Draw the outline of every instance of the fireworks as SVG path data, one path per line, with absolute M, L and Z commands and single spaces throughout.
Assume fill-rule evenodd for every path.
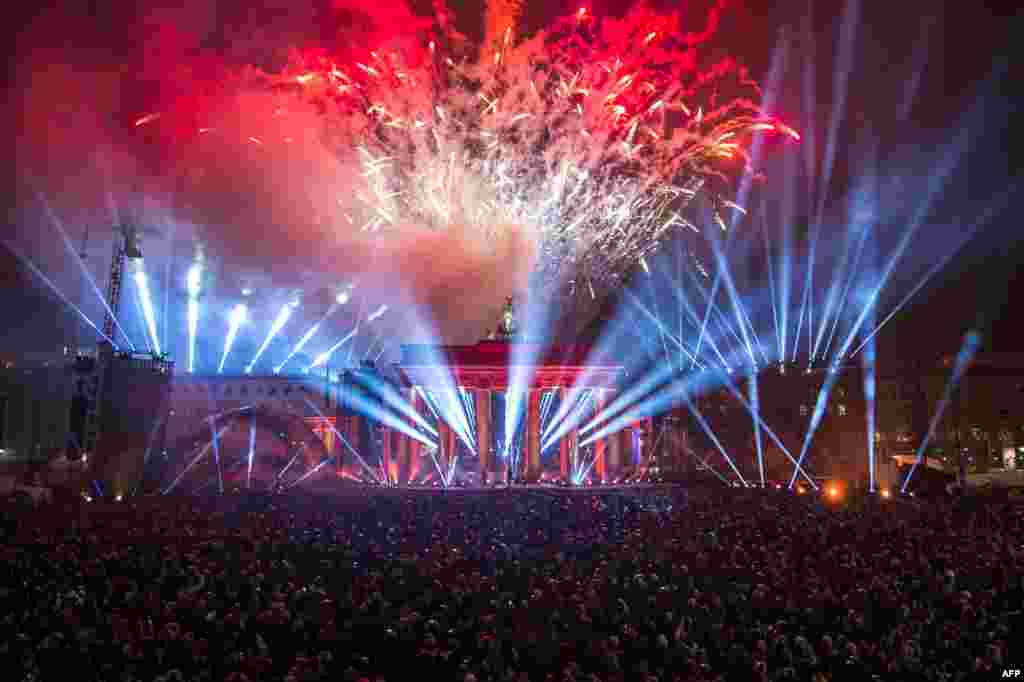
M 699 231 L 684 215 L 696 196 L 706 195 L 713 203 L 715 225 L 727 229 L 719 208 L 744 212 L 721 196 L 751 160 L 745 150 L 754 134 L 761 132 L 799 137 L 782 122 L 763 116 L 758 107 L 759 89 L 734 62 L 724 61 L 702 72 L 695 66 L 694 45 L 676 34 L 680 19 L 640 7 L 623 20 L 599 20 L 584 9 L 558 21 L 538 36 L 519 42 L 510 27 L 470 58 L 441 47 L 460 43 L 443 16 L 422 49 L 368 52 L 364 61 L 341 63 L 321 54 L 303 56 L 284 72 L 267 76 L 263 82 L 279 101 L 282 117 L 297 102 L 318 112 L 320 141 L 340 162 L 357 164 L 361 175 L 357 201 L 337 199 L 344 208 L 336 229 L 363 232 L 380 239 L 411 226 L 441 231 L 455 225 L 472 230 L 486 246 L 499 230 L 523 230 L 536 246 L 535 287 L 574 281 L 592 293 L 616 286 L 663 239 L 676 229 Z M 263 130 L 231 131 L 257 146 L 291 143 L 293 136 Z

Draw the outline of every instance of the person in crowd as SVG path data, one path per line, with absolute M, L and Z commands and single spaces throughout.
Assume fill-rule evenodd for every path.
M 611 682 L 854 681 L 882 680 L 967 682 L 987 678 L 1011 664 L 1024 596 L 1024 506 L 1011 500 L 965 505 L 954 499 L 916 506 L 896 500 L 855 510 L 770 490 L 726 495 L 676 488 L 658 493 L 607 491 L 572 494 L 523 490 L 513 494 L 343 493 L 339 498 L 280 496 L 255 507 L 242 497 L 207 500 L 161 497 L 109 502 L 58 501 L 30 511 L 7 510 L 0 565 L 0 649 L 5 679 L 125 682 L 384 680 Z

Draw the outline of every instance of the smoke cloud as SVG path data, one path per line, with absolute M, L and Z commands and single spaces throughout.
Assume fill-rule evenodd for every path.
M 433 21 L 416 15 L 401 3 L 378 3 L 371 14 L 359 3 L 338 0 L 310 4 L 275 1 L 254 6 L 228 3 L 72 3 L 38 14 L 18 37 L 14 109 L 15 151 L 21 173 L 14 179 L 24 224 L 37 226 L 24 236 L 34 254 L 70 279 L 74 273 L 45 218 L 47 207 L 73 236 L 86 224 L 107 226 L 127 218 L 154 228 L 162 237 L 147 237 L 143 249 L 147 258 L 179 259 L 173 266 L 183 272 L 197 241 L 222 278 L 210 285 L 211 302 L 236 296 L 238 283 L 258 283 L 267 297 L 329 289 L 356 281 L 361 295 L 382 303 L 411 302 L 429 311 L 441 335 L 450 342 L 473 341 L 496 320 L 504 298 L 523 288 L 534 257 L 529 236 L 514 228 L 486 240 L 457 224 L 439 230 L 409 225 L 392 235 L 365 233 L 347 219 L 356 201 L 358 170 L 352 159 L 339 158 L 323 143 L 322 123 L 314 106 L 285 98 L 266 86 L 265 73 L 281 69 L 296 50 L 322 50 L 342 58 L 376 48 L 402 51 L 421 38 Z M 261 136 L 287 139 L 287 144 L 262 144 Z M 401 340 L 402 326 L 386 330 Z M 403 39 L 395 39 L 395 26 L 403 27 Z

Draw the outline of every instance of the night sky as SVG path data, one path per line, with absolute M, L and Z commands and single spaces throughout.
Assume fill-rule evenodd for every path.
M 972 105 L 982 100 L 983 108 L 971 121 L 976 133 L 949 186 L 934 208 L 929 223 L 958 220 L 985 207 L 987 200 L 1009 187 L 1017 170 L 1009 152 L 1017 141 L 1009 122 L 1016 96 L 1008 76 L 1010 36 L 1014 27 L 1012 2 L 1001 8 L 976 9 L 976 2 L 864 2 L 830 196 L 842 196 L 857 173 L 864 148 L 875 142 L 882 160 L 905 169 L 908 199 L 924 185 L 935 161 L 933 152 L 950 139 Z M 984 331 L 987 350 L 1017 351 L 1024 280 L 1016 271 L 1024 253 L 1019 214 L 1011 208 L 1000 213 L 879 337 L 881 362 L 910 354 L 955 352 L 966 329 L 976 326 Z M 734 2 L 723 15 L 717 47 L 743 62 L 765 82 L 780 35 L 788 36 L 790 65 L 782 79 L 775 109 L 780 114 L 801 109 L 799 57 L 813 54 L 817 100 L 814 125 L 822 132 L 828 125 L 838 28 L 844 4 L 833 0 L 782 2 L 748 0 L 743 7 Z M 242 3 L 221 3 L 202 15 L 208 26 L 203 46 L 222 51 L 229 44 L 232 57 L 245 59 L 251 46 L 232 38 L 260 29 L 260 22 L 296 41 L 328 40 L 346 16 L 331 11 L 326 1 L 295 10 L 292 3 L 265 3 L 259 10 Z M 52 295 L 36 285 L 5 247 L 0 248 L 0 302 L 11 320 L 0 334 L 0 354 L 17 355 L 61 336 L 60 329 L 71 321 Z M 53 44 L 66 45 L 80 39 L 116 55 L 136 52 L 141 46 L 123 30 L 144 15 L 136 6 L 120 1 L 108 3 L 64 2 L 63 25 L 54 25 Z M 19 247 L 38 226 L 25 219 L 30 194 L 16 159 L 3 179 L 10 216 L 3 237 Z M 916 63 L 921 65 L 919 88 L 904 125 L 892 125 L 901 82 L 909 89 Z M 32 76 L 19 69 L 35 46 L 19 41 L 7 85 L 18 89 Z M 147 109 L 146 100 L 161 97 L 141 86 L 124 107 L 133 114 Z M 603 0 L 590 4 L 595 13 L 623 11 L 624 3 Z M 22 8 L 23 18 L 9 23 L 18 33 L 39 10 Z M 538 1 L 527 16 L 527 25 L 540 25 L 545 19 Z M 480 29 L 467 9 L 463 22 L 470 35 Z M 709 3 L 687 4 L 697 22 Z M 923 266 L 938 255 L 925 249 L 915 255 Z M 15 120 L 4 128 L 21 134 Z M 29 254 L 39 245 L 28 239 Z M 109 258 L 104 248 L 98 260 Z

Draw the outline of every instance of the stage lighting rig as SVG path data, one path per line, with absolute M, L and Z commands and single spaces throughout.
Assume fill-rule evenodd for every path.
M 124 240 L 124 256 L 129 260 L 143 260 L 143 255 L 139 243 L 139 231 L 134 226 L 128 225 L 122 225 L 119 230 Z

